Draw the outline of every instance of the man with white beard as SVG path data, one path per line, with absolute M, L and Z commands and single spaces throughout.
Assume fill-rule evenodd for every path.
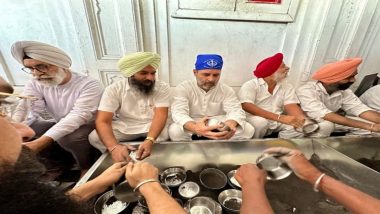
M 29 110 L 31 114 L 27 122 L 36 133 L 37 138 L 34 140 L 25 144 L 27 146 L 37 154 L 54 142 L 57 142 L 59 146 L 72 154 L 82 171 L 83 174 L 92 164 L 92 152 L 96 150 L 88 143 L 88 135 L 94 128 L 94 118 L 103 90 L 99 82 L 89 77 L 70 71 L 71 59 L 64 51 L 48 44 L 34 41 L 17 41 L 12 46 L 12 55 L 18 62 L 24 66 L 21 70 L 32 75 L 33 79 L 27 83 L 24 89 L 23 95 L 28 96 L 32 96 L 36 98 L 30 105 L 21 102 L 17 107 L 13 115 L 13 119 L 17 122 L 23 122 Z M 42 117 L 48 113 L 54 120 L 46 120 Z
M 243 108 L 247 113 L 247 120 L 255 129 L 254 138 L 261 138 L 274 132 L 279 132 L 279 138 L 290 138 L 303 137 L 303 133 L 295 131 L 295 128 L 302 127 L 304 123 L 305 119 L 304 113 L 299 106 L 299 102 L 292 85 L 288 84 L 284 81 L 289 71 L 289 67 L 286 66 L 283 61 L 283 53 L 278 53 L 265 59 L 259 63 L 253 73 L 256 78 L 250 80 L 243 84 L 238 94 L 241 103 Z

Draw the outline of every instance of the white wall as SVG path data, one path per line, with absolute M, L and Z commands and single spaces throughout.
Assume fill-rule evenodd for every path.
M 42 41 L 60 46 L 63 49 L 73 58 L 73 69 L 80 71 L 86 70 L 82 60 L 82 55 L 74 23 L 72 17 L 70 6 L 67 1 L 63 0 L 13 0 L 2 0 L 0 8 L 0 55 L 3 55 L 4 62 L 0 59 L 1 65 L 0 68 L 0 75 L 4 77 L 14 85 L 24 85 L 30 76 L 20 70 L 22 65 L 18 64 L 13 58 L 10 52 L 11 45 L 16 41 L 21 40 L 33 40 Z

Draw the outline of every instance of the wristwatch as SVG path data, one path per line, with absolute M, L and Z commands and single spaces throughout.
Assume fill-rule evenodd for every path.
M 145 138 L 145 140 L 149 140 L 150 141 L 154 144 L 156 141 L 153 137 L 149 137 L 149 136 Z

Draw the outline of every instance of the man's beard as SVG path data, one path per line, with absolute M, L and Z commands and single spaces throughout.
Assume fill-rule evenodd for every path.
M 339 84 L 335 83 L 337 84 L 326 85 L 324 86 L 326 90 L 329 94 L 331 94 L 337 91 L 344 90 L 348 89 L 353 83 L 352 82 L 348 82 L 348 83 L 343 84 Z
M 287 74 L 283 74 L 278 72 L 274 74 L 274 78 L 275 82 L 279 84 L 283 82 L 285 82 L 285 80 L 287 76 Z
M 345 90 L 349 88 L 353 83 L 354 82 L 350 82 L 343 84 L 339 84 L 338 87 L 339 90 Z
M 144 80 L 140 81 L 141 80 L 137 80 L 133 77 L 131 77 L 130 76 L 129 81 L 132 87 L 136 89 L 146 95 L 148 95 L 152 93 L 155 85 L 155 81 L 148 80 Z
M 208 91 L 215 87 L 218 82 L 219 81 L 203 81 L 199 78 L 196 78 L 197 84 L 200 88 L 207 92 Z
M 65 73 L 64 69 L 60 68 L 58 68 L 58 70 L 55 76 L 53 77 L 45 74 L 34 78 L 41 84 L 48 87 L 55 86 L 61 84 L 65 77 L 66 77 L 66 73 Z

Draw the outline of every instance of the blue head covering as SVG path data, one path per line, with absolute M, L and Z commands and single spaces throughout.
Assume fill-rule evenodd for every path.
M 221 56 L 216 54 L 199 54 L 197 57 L 195 65 L 195 69 L 197 70 L 212 69 L 216 69 L 221 70 L 223 65 L 223 60 Z

